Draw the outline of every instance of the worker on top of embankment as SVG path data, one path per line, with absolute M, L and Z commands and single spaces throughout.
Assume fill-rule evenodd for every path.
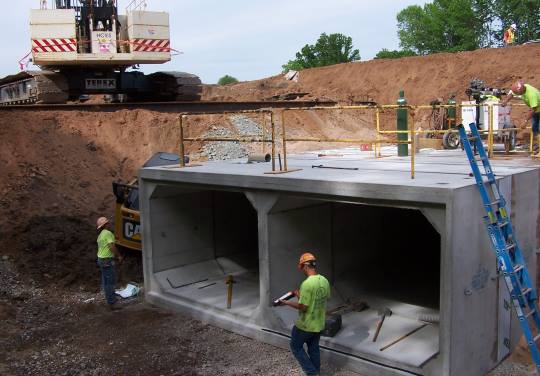
M 292 330 L 290 346 L 292 352 L 307 375 L 320 375 L 320 351 L 319 346 L 320 334 L 323 330 L 325 326 L 326 316 L 326 305 L 327 301 L 330 296 L 330 286 L 328 280 L 323 276 L 317 273 L 315 256 L 310 253 L 304 253 L 300 258 L 297 268 L 307 276 L 301 285 L 299 290 L 295 291 L 295 295 L 299 298 L 298 302 L 282 300 L 279 300 L 281 304 L 289 306 L 299 311 L 299 317 Z M 304 348 L 304 344 L 307 344 L 307 354 Z
M 514 44 L 515 40 L 515 32 L 517 27 L 515 23 L 513 23 L 509 28 L 505 30 L 503 38 L 504 45 L 506 46 L 510 46 Z
M 514 97 L 520 97 L 523 101 L 530 109 L 527 115 L 526 121 L 531 120 L 533 135 L 535 136 L 540 148 L 540 137 L 539 133 L 540 127 L 540 91 L 534 87 L 519 80 L 513 84 L 511 90 L 506 98 L 501 102 L 501 106 L 505 107 L 510 100 Z
M 115 238 L 113 233 L 108 229 L 109 221 L 106 217 L 100 217 L 96 224 L 99 235 L 97 239 L 98 252 L 97 253 L 97 261 L 101 274 L 101 282 L 107 303 L 112 311 L 113 310 L 120 309 L 115 304 L 117 300 L 115 293 L 116 278 L 115 263 L 115 255 L 119 262 L 122 262 L 123 258 L 115 245 Z

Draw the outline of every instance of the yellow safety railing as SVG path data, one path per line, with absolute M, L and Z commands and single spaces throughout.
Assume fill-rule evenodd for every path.
M 479 133 L 487 137 L 487 147 L 488 155 L 490 158 L 494 157 L 495 151 L 494 152 L 495 136 L 497 134 L 502 134 L 522 130 L 532 130 L 532 126 L 506 128 L 502 129 L 500 124 L 497 130 L 494 126 L 495 122 L 495 113 L 494 108 L 501 105 L 498 103 L 481 103 L 480 108 L 487 108 L 487 129 L 479 129 Z M 456 124 L 462 124 L 463 120 L 461 117 L 461 108 L 475 108 L 479 106 L 476 104 L 456 104 L 454 105 L 426 105 L 408 106 L 417 114 L 422 110 L 445 109 L 452 108 L 456 109 Z M 458 129 L 436 130 L 416 130 L 415 134 L 431 134 L 458 133 Z M 533 133 L 530 131 L 530 145 L 528 153 L 533 154 Z M 517 104 L 512 104 L 513 107 L 527 107 L 522 103 Z M 523 153 L 527 153 L 527 151 L 520 152 L 515 150 L 512 154 Z M 381 131 L 381 133 L 385 133 L 385 131 Z M 463 124 L 466 126 L 469 124 Z
M 370 144 L 374 147 L 375 158 L 381 157 L 381 144 L 394 144 L 396 145 L 403 144 L 411 145 L 411 179 L 415 179 L 415 136 L 414 117 L 411 112 L 408 113 L 410 121 L 409 129 L 405 131 L 383 131 L 379 132 L 380 128 L 380 111 L 386 109 L 393 109 L 395 110 L 407 108 L 410 106 L 391 105 L 383 106 L 374 106 L 368 105 L 364 106 L 343 106 L 284 109 L 281 114 L 281 124 L 282 148 L 284 159 L 284 169 L 279 172 L 284 173 L 298 171 L 298 169 L 292 170 L 288 169 L 287 154 L 287 142 L 313 142 Z M 336 110 L 364 110 L 375 111 L 375 119 L 377 130 L 377 137 L 374 139 L 335 138 L 296 137 L 286 137 L 286 113 L 292 111 L 334 111 Z M 404 141 L 384 139 L 379 136 L 383 133 L 390 134 L 399 134 L 404 133 L 409 134 L 409 141 Z
M 185 142 L 238 142 L 261 143 L 264 155 L 266 145 L 271 144 L 271 153 L 272 171 L 267 173 L 279 174 L 297 171 L 300 169 L 289 169 L 287 146 L 288 142 L 346 143 L 353 144 L 368 144 L 372 146 L 376 158 L 382 157 L 381 148 L 383 144 L 399 145 L 404 144 L 410 145 L 411 180 L 415 178 L 416 136 L 423 134 L 442 134 L 450 132 L 458 133 L 458 129 L 416 129 L 416 119 L 420 111 L 444 108 L 454 108 L 456 112 L 455 124 L 462 124 L 461 109 L 465 107 L 479 107 L 475 104 L 459 104 L 453 105 L 377 105 L 287 108 L 281 110 L 281 131 L 280 140 L 283 157 L 283 166 L 280 159 L 280 169 L 276 170 L 276 146 L 277 140 L 274 110 L 269 109 L 238 111 L 226 111 L 211 113 L 184 113 L 179 115 L 180 137 L 180 155 L 185 156 Z M 339 110 L 357 110 L 374 111 L 376 138 L 370 139 L 346 138 L 287 137 L 287 113 L 293 111 L 336 111 Z M 239 137 L 184 137 L 184 119 L 190 116 L 201 115 L 225 115 L 228 114 L 263 114 L 262 135 L 258 135 Z M 496 103 L 480 104 L 480 108 L 487 107 L 487 129 L 479 130 L 480 133 L 487 136 L 488 150 L 488 156 L 493 158 L 495 133 L 499 134 L 524 129 L 531 129 L 530 125 L 524 128 L 517 127 L 494 130 L 495 116 L 494 107 L 500 105 Z M 408 130 L 383 130 L 381 115 L 389 111 L 396 111 L 402 109 L 408 109 Z M 384 136 L 407 134 L 409 139 L 405 141 L 388 138 Z M 185 163 L 184 158 L 180 158 L 180 168 L 195 166 L 197 165 Z M 270 138 L 267 137 L 267 129 L 266 122 L 269 117 L 270 123 Z M 530 150 L 532 154 L 533 135 L 531 131 Z M 523 104 L 512 104 L 518 107 Z

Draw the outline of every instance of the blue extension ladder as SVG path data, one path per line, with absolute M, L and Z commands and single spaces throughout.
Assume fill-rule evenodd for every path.
M 469 138 L 463 125 L 459 126 L 460 139 L 466 153 L 487 214 L 484 219 L 491 242 L 498 261 L 499 272 L 504 278 L 510 293 L 512 302 L 528 345 L 538 373 L 540 374 L 540 354 L 537 343 L 540 338 L 540 317 L 537 304 L 538 296 L 532 282 L 520 248 L 514 235 L 511 220 L 506 209 L 506 201 L 500 193 L 497 183 L 475 122 L 470 124 L 471 135 Z M 477 152 L 484 169 L 488 181 L 484 180 L 478 164 L 478 160 L 473 151 L 473 145 Z M 489 183 L 490 190 L 485 186 L 485 182 Z M 532 320 L 532 325 L 528 322 Z

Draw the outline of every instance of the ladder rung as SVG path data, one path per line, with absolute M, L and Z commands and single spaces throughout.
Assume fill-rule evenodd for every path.
M 536 313 L 536 309 L 534 309 L 528 312 L 528 313 L 523 316 L 527 319 L 535 313 Z
M 516 265 L 515 265 L 513 269 L 514 273 L 518 273 L 520 271 L 524 269 L 524 265 L 520 264 Z
M 491 206 L 495 205 L 500 204 L 501 200 L 496 200 L 487 204 L 484 204 L 484 206 Z
M 531 292 L 532 290 L 533 289 L 529 287 L 527 288 L 526 288 L 521 291 L 522 295 L 526 295 L 526 294 Z
M 501 223 L 498 223 L 498 227 L 501 228 L 507 226 L 509 223 L 509 221 L 505 221 Z
M 511 243 L 513 244 L 510 244 L 505 247 L 505 251 L 507 251 L 507 252 L 515 248 L 516 244 L 515 246 L 515 243 Z
M 477 137 L 475 136 L 470 136 L 472 137 L 467 137 L 467 140 L 472 141 L 476 141 L 477 139 Z
M 539 338 L 540 340 L 540 334 L 536 335 L 533 339 L 533 341 L 535 344 L 538 340 Z

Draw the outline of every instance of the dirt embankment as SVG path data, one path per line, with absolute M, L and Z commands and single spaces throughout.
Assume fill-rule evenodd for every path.
M 458 101 L 466 98 L 464 92 L 472 78 L 481 78 L 491 87 L 509 88 L 514 80 L 519 78 L 540 87 L 540 77 L 538 71 L 538 57 L 540 53 L 540 43 L 506 48 L 477 50 L 472 52 L 444 53 L 420 57 L 411 57 L 393 60 L 376 60 L 343 64 L 301 71 L 298 82 L 286 81 L 282 75 L 259 80 L 221 87 L 217 86 L 208 86 L 205 91 L 205 98 L 209 100 L 261 100 L 290 92 L 308 92 L 308 99 L 335 100 L 344 103 L 371 98 L 379 104 L 395 104 L 400 90 L 404 90 L 409 103 L 417 105 L 429 104 L 431 100 L 441 97 L 447 99 L 451 93 L 457 94 Z

